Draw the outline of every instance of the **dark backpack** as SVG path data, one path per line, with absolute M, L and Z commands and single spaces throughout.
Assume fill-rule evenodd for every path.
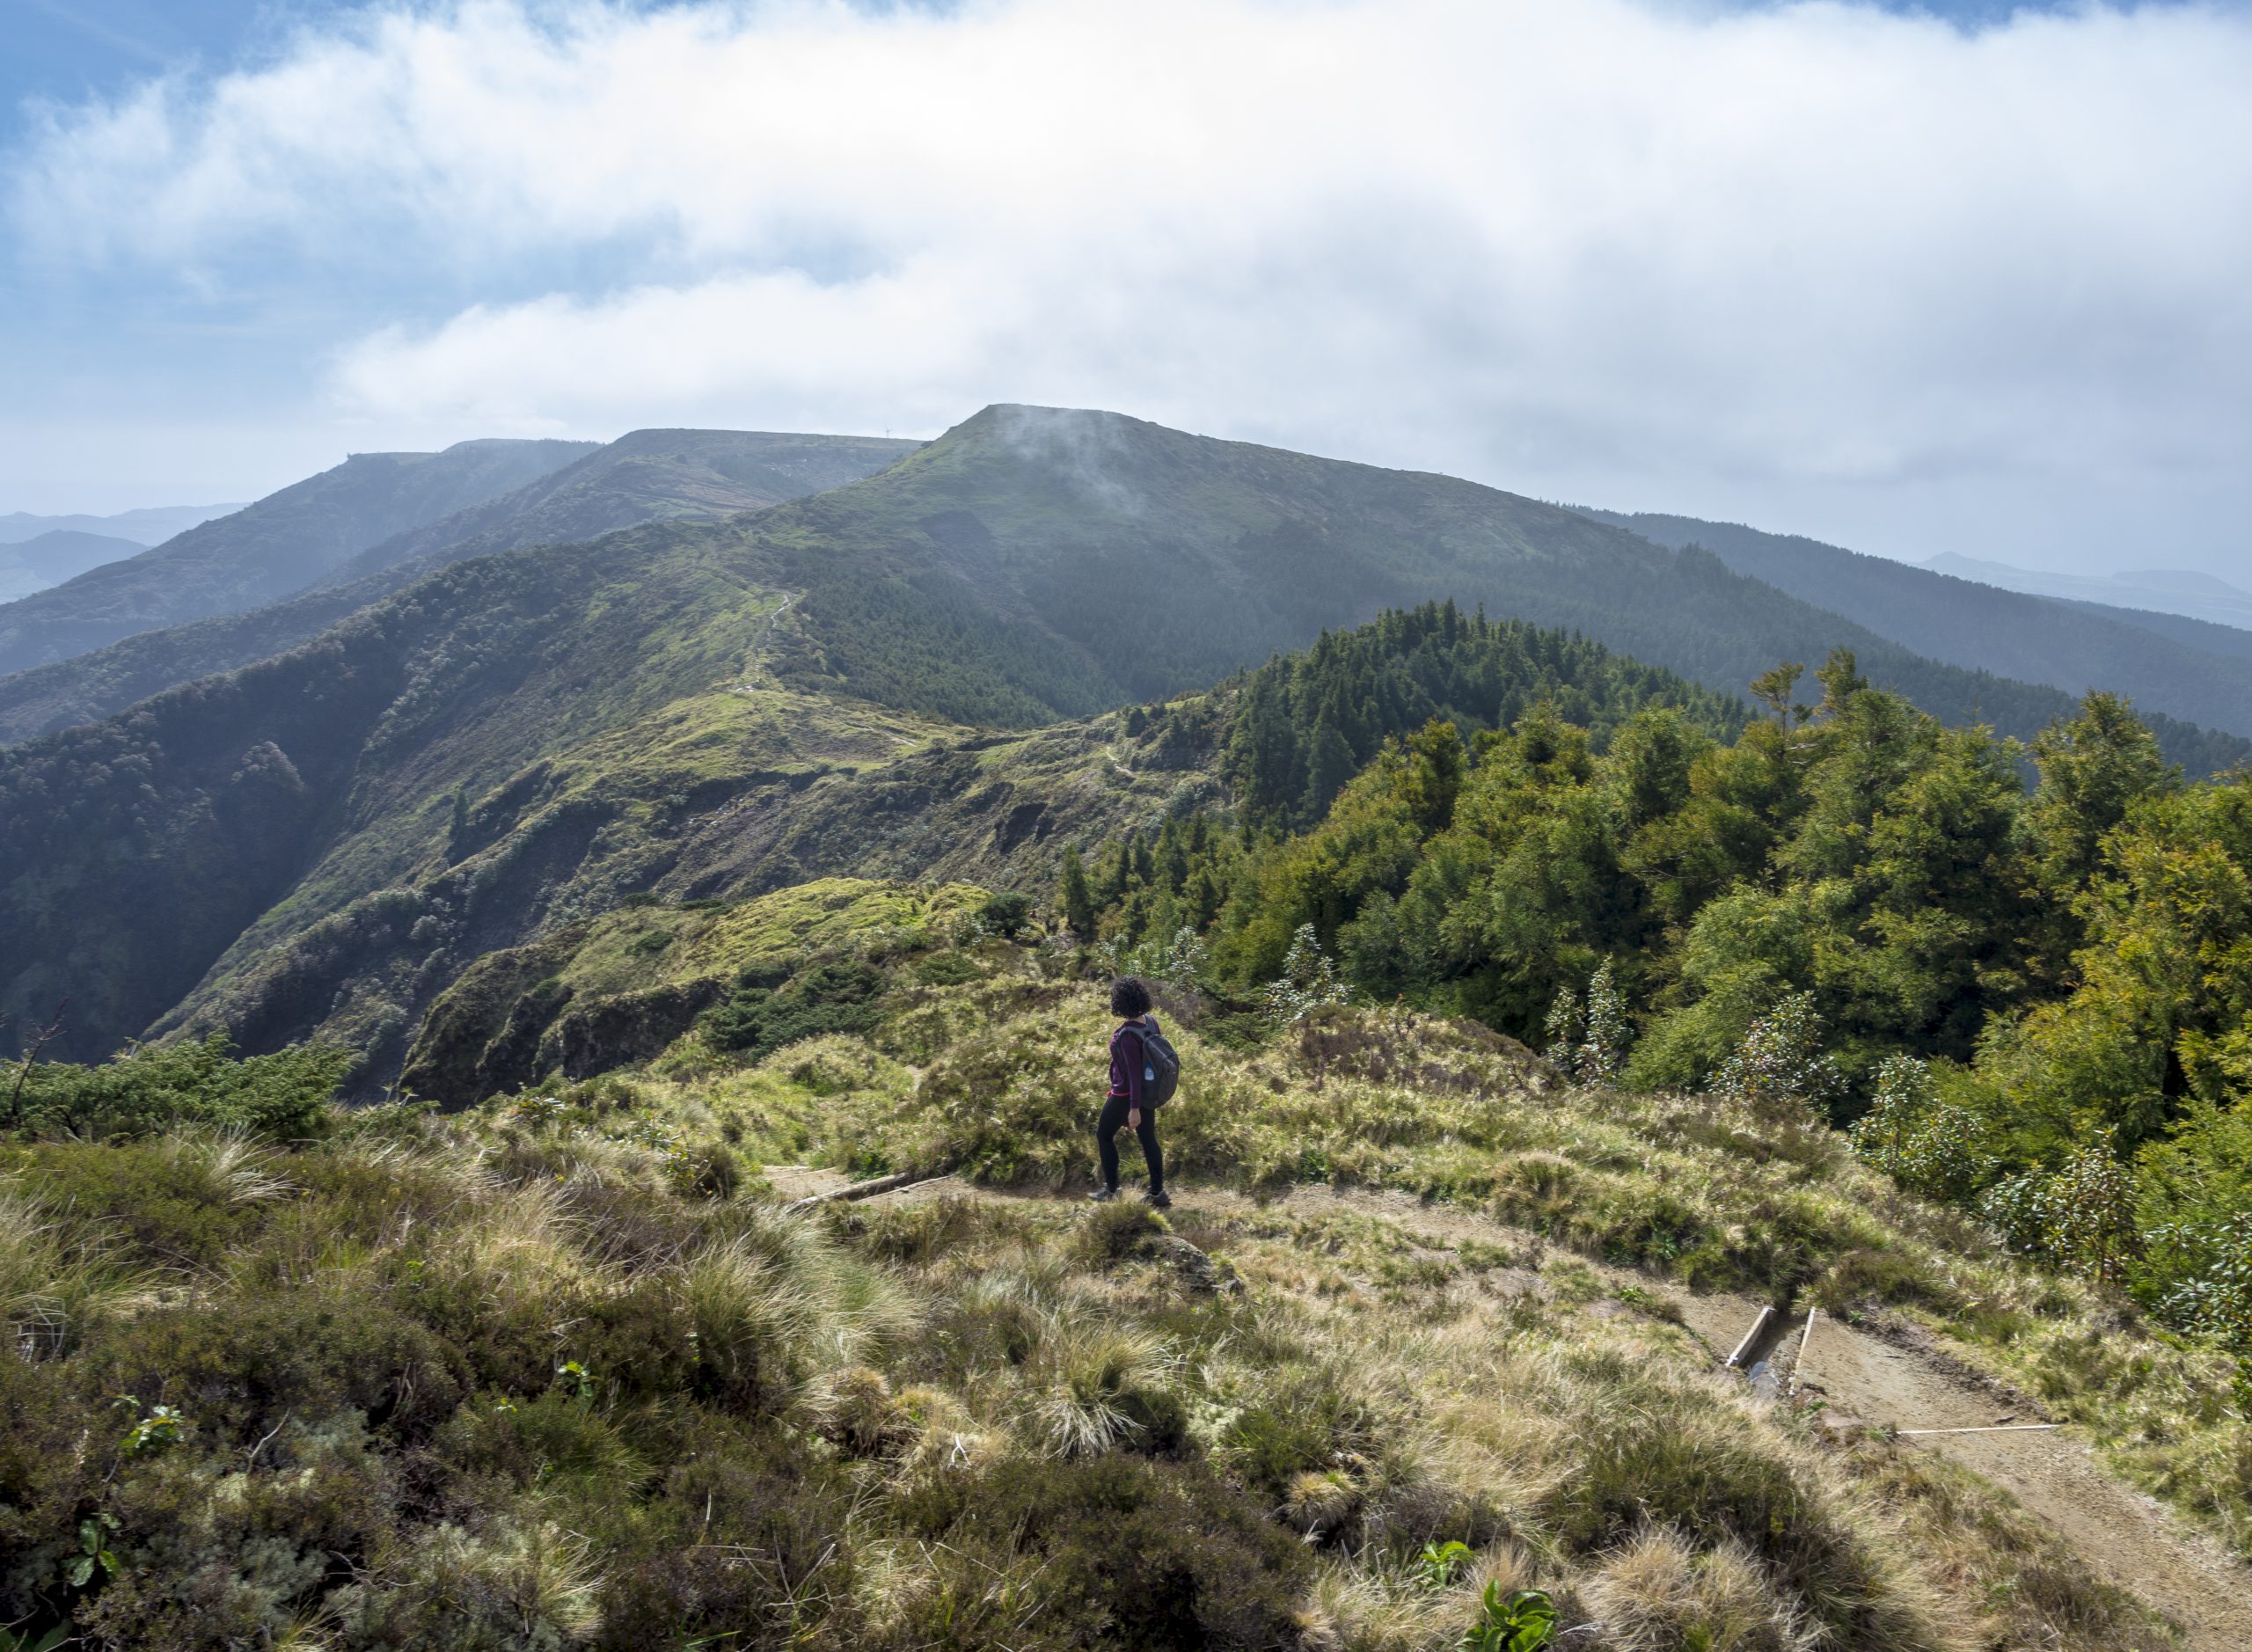
M 1155 1109 L 1172 1099 L 1177 1089 L 1180 1073 L 1179 1054 L 1152 1020 L 1146 1020 L 1132 1027 L 1141 1046 L 1144 1066 L 1142 1101 Z M 1114 1036 L 1114 1043 L 1127 1029 L 1122 1027 Z

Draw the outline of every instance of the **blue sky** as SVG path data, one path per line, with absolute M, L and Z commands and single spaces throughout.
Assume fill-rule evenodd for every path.
M 837 0 L 464 0 L 372 9 L 291 0 L 0 0 L 0 508 L 60 511 L 252 496 L 357 451 L 501 434 L 604 436 L 653 422 L 931 433 L 998 398 L 1109 406 L 1196 429 L 1464 475 L 1546 497 L 1741 519 L 1912 559 L 1946 550 L 2075 570 L 2184 565 L 2247 580 L 2252 434 L 2252 18 L 2245 6 L 1728 5 L 1686 0 L 1042 0 L 851 7 Z
M 291 28 L 355 8 L 323 0 L 0 0 L 0 18 L 5 18 L 8 50 L 0 55 L 0 99 L 14 119 L 27 97 L 72 100 L 113 90 L 121 80 L 191 64 L 211 69 L 276 47 Z M 2009 0 L 1939 0 L 1924 7 L 1894 6 L 1893 11 L 1920 10 L 1971 28 L 2005 19 L 2017 10 L 2057 10 L 2055 5 L 2019 6 Z

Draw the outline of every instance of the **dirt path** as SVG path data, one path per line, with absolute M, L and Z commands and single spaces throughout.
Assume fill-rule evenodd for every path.
M 764 654 L 785 616 L 800 594 L 784 593 L 782 602 L 769 618 L 767 624 L 751 651 L 749 665 L 754 669 L 764 663 Z M 760 685 L 748 678 L 735 685 L 734 692 L 752 693 L 759 691 Z
M 1920 1434 L 1906 1443 L 1934 1451 L 2012 1494 L 2028 1510 L 2053 1529 L 2096 1575 L 2175 1619 L 2196 1652 L 2248 1652 L 2252 1640 L 2252 1569 L 2180 1526 L 2160 1507 L 2102 1471 L 2074 1430 Z M 1819 1319 L 1796 1378 L 1802 1393 L 1818 1393 L 1839 1422 L 1906 1429 L 1979 1428 L 2040 1422 L 2042 1416 L 1983 1384 L 1939 1343 L 1927 1349 L 1889 1341 L 1825 1318 Z
M 2175 1619 L 2191 1652 L 2252 1652 L 2252 1568 L 2179 1525 L 2162 1508 L 2107 1474 L 2073 1430 L 1910 1436 L 1905 1443 L 1937 1452 L 2007 1491 L 2057 1534 L 2098 1575 Z M 1983 1428 L 2044 1421 L 1935 1339 L 1918 1332 L 1894 1341 L 1819 1315 L 1801 1363 L 1797 1357 L 1803 1316 L 1780 1316 L 1758 1351 L 1779 1380 L 1824 1400 L 1832 1426 L 1863 1425 L 1903 1429 Z M 1431 1204 L 1404 1192 L 1301 1186 L 1267 1202 L 1225 1191 L 1177 1193 L 1181 1213 L 1224 1219 L 1267 1210 L 1313 1217 L 1332 1211 L 1383 1219 L 1436 1249 L 1501 1238 L 1538 1252 L 1543 1241 L 1468 1210 Z M 1718 1361 L 1733 1350 L 1766 1303 L 1737 1293 L 1693 1293 L 1627 1269 L 1587 1264 L 1613 1289 L 1634 1285 L 1678 1306 L 1684 1324 Z M 1014 1199 L 1051 1195 L 996 1192 L 948 1176 L 880 1196 L 876 1202 L 910 1202 L 948 1195 Z M 796 1198 L 844 1186 L 847 1179 L 826 1170 L 773 1169 L 767 1173 L 783 1197 Z

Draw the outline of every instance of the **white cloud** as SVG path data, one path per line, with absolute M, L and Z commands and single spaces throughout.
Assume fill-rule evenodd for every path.
M 1881 539 L 1973 498 L 2004 521 L 2064 495 L 2207 500 L 2251 444 L 2252 19 L 2198 7 L 2029 16 L 1984 33 L 1838 4 L 1721 14 L 1603 0 L 978 0 L 943 13 L 809 4 L 532 7 L 489 0 L 438 11 L 376 11 L 211 85 L 170 83 L 55 120 L 17 169 L 18 229 L 62 267 L 155 265 L 223 283 L 240 260 L 285 261 L 307 285 L 380 275 L 399 308 L 341 344 L 328 366 L 340 413 L 372 425 L 611 428 L 663 420 L 934 429 L 996 398 L 1108 405 L 1198 428 L 1478 475 L 1529 490 L 1751 514 L 1770 501 Z M 500 295 L 433 315 L 436 294 Z M 2225 543 L 2220 514 L 2183 530 Z

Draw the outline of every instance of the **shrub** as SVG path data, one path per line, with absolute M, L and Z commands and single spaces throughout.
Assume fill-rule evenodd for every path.
M 1822 1118 L 1844 1092 L 1843 1075 L 1820 1046 L 1823 1025 L 1808 992 L 1788 996 L 1751 1023 L 1737 1049 L 1715 1073 L 1711 1087 L 1714 1094 L 1744 1106 L 1757 1116 L 1770 1122 Z
M 340 1288 L 233 1300 L 212 1308 L 162 1308 L 106 1333 L 88 1352 L 104 1393 L 165 1396 L 194 1423 L 198 1438 L 242 1447 L 278 1425 L 285 1416 L 325 1417 L 347 1408 L 362 1414 L 370 1427 L 396 1437 L 420 1438 L 451 1414 L 463 1392 L 461 1360 L 424 1327 L 362 1292 Z
M 1560 986 L 1544 1020 L 1544 1043 L 1546 1054 L 1568 1079 L 1576 1078 L 1580 1048 L 1585 1035 L 1586 1014 L 1580 994 L 1568 985 Z
M 197 1042 L 148 1047 L 95 1066 L 37 1064 L 25 1073 L 19 1117 L 1 1122 L 31 1135 L 58 1133 L 102 1139 L 125 1139 L 196 1125 L 239 1129 L 267 1139 L 300 1139 L 318 1134 L 326 1127 L 329 1104 L 356 1057 L 350 1051 L 317 1045 L 293 1046 L 273 1054 L 236 1060 L 223 1034 Z
M 1283 961 L 1282 976 L 1266 988 L 1267 1012 L 1272 1020 L 1285 1025 L 1297 1022 L 1312 1010 L 1347 1003 L 1349 996 L 1331 960 L 1323 952 L 1313 924 L 1302 924 L 1295 932 Z
M 1583 1036 L 1576 1052 L 1574 1071 L 1582 1084 L 1603 1085 L 1613 1082 L 1623 1070 L 1632 1038 L 1632 1026 L 1623 1000 L 1613 984 L 1612 963 L 1607 959 L 1597 970 L 1588 983 Z
M 1995 1177 L 1996 1160 L 1982 1148 L 1984 1129 L 1978 1116 L 1963 1107 L 1941 1100 L 1926 1064 L 1905 1056 L 1893 1056 L 1879 1065 L 1872 1108 L 1848 1132 L 1856 1154 L 1911 1191 L 1949 1202 L 1967 1203 Z
M 1013 940 L 1031 917 L 1032 903 L 1030 896 L 1020 891 L 1002 891 L 991 895 L 978 910 L 978 921 L 991 933 Z
M 715 1049 L 754 1059 L 792 1043 L 828 1034 L 866 1032 L 877 1026 L 881 1015 L 876 1002 L 886 988 L 885 977 L 877 969 L 856 959 L 817 963 L 776 987 L 769 972 L 750 972 L 726 1001 L 706 1012 L 699 1024 L 705 1042 Z
M 141 1260 L 176 1267 L 216 1265 L 255 1232 L 262 1219 L 257 1199 L 228 1199 L 223 1176 L 215 1176 L 209 1158 L 176 1144 L 132 1143 L 100 1148 L 55 1145 L 35 1148 L 31 1163 L 51 1203 L 88 1224 L 99 1223 Z

